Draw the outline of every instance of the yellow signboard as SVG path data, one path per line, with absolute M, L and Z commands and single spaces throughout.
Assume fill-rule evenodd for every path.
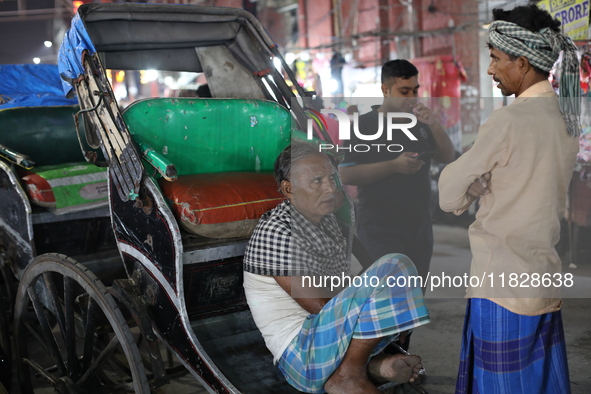
M 587 39 L 588 37 L 589 18 L 590 4 L 590 0 L 542 0 L 537 3 L 540 8 L 547 11 L 562 23 L 562 31 L 572 39 L 575 40 Z

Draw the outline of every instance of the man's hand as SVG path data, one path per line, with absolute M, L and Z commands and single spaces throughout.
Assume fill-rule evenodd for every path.
M 413 107 L 413 112 L 417 118 L 417 120 L 431 127 L 438 123 L 437 117 L 435 115 L 430 109 L 423 104 L 419 102 Z
M 396 174 L 397 173 L 407 174 L 408 175 L 416 173 L 425 164 L 424 161 L 416 159 L 417 153 L 409 152 L 405 152 L 391 162 L 394 166 Z
M 491 173 L 489 172 L 484 174 L 473 182 L 469 187 L 467 191 L 467 194 L 474 199 L 490 193 L 490 189 L 489 184 L 491 177 Z
M 455 158 L 455 151 L 452 143 L 447 133 L 435 114 L 427 107 L 423 104 L 419 102 L 413 107 L 413 112 L 417 118 L 417 120 L 427 125 L 431 131 L 432 134 L 435 141 L 435 146 L 437 154 L 433 158 L 440 163 L 446 164 L 452 162 Z

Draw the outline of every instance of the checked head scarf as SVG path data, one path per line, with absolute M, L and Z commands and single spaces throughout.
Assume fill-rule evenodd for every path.
M 549 28 L 542 29 L 537 32 L 533 32 L 514 23 L 505 21 L 493 21 L 488 28 L 489 42 L 492 46 L 509 55 L 516 56 L 525 56 L 531 64 L 544 71 L 550 71 L 558 59 L 561 51 L 563 51 L 562 74 L 561 72 L 559 90 L 561 111 L 567 127 L 568 134 L 577 137 L 580 133 L 579 117 L 580 113 L 580 96 L 579 63 L 575 46 L 571 39 L 560 32 L 556 32 Z

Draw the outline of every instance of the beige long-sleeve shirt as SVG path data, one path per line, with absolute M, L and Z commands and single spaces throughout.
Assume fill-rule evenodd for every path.
M 513 312 L 524 315 L 537 315 L 559 310 L 561 305 L 560 294 L 561 262 L 554 248 L 559 239 L 560 222 L 565 210 L 567 189 L 571 178 L 578 147 L 578 139 L 568 136 L 556 96 L 547 80 L 533 85 L 508 106 L 495 111 L 481 127 L 473 147 L 443 170 L 439 182 L 440 207 L 445 211 L 461 212 L 469 207 L 470 201 L 467 191 L 471 183 L 487 172 L 491 172 L 490 193 L 482 197 L 475 221 L 469 230 L 472 259 L 470 275 L 486 279 L 474 287 L 468 287 L 466 298 L 487 298 Z M 533 280 L 539 274 L 540 284 Z M 510 282 L 511 277 L 515 278 L 516 273 L 518 280 Z M 543 277 L 552 279 L 542 282 Z

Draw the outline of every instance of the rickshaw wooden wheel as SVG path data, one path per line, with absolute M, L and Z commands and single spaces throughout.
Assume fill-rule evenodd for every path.
M 2 249 L 0 249 L 0 296 L 2 299 L 3 304 L 0 312 L 6 320 L 11 321 L 13 314 L 13 306 L 16 289 L 15 280 L 12 272 L 11 272 L 9 260 L 3 254 Z
M 12 275 L 0 248 L 0 394 L 3 393 L 2 386 L 6 391 L 10 392 L 12 375 L 11 369 L 12 365 L 12 353 L 11 330 L 10 324 L 13 312 L 12 308 L 13 304 L 15 288 Z
M 140 354 L 124 317 L 108 290 L 93 273 L 77 261 L 60 254 L 45 254 L 36 258 L 24 272 L 16 294 L 14 328 L 15 358 L 21 393 L 32 393 L 43 388 L 52 388 L 59 393 L 117 393 L 122 392 L 151 393 Z
M 9 392 L 11 385 L 11 378 L 12 380 L 11 368 L 12 354 L 10 336 L 10 330 L 8 320 L 2 315 L 0 318 L 0 394 L 4 393 L 3 389 Z M 0 296 L 0 307 L 4 312 L 4 301 Z

